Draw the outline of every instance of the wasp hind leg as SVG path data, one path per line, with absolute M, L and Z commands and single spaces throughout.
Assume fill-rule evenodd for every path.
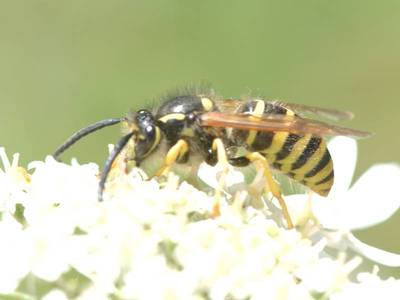
M 253 162 L 259 162 L 261 163 L 264 175 L 267 185 L 266 190 L 270 191 L 272 194 L 278 201 L 281 207 L 283 215 L 287 223 L 288 228 L 291 229 L 294 227 L 288 209 L 284 200 L 281 193 L 279 185 L 275 180 L 271 172 L 269 164 L 267 160 L 264 156 L 257 152 L 253 152 L 245 156 L 249 161 Z
M 185 140 L 181 139 L 178 142 L 168 150 L 163 166 L 156 172 L 155 176 L 160 176 L 169 171 L 170 167 L 175 163 L 187 155 L 189 150 L 189 146 L 187 142 Z

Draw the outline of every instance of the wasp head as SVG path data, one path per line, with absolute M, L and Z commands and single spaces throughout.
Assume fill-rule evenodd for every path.
M 160 130 L 156 123 L 156 122 L 152 113 L 146 110 L 138 110 L 130 119 L 129 125 L 131 132 L 133 132 L 134 145 L 133 158 L 135 161 L 137 166 L 140 165 L 141 161 L 149 155 L 156 148 L 160 141 L 161 135 Z

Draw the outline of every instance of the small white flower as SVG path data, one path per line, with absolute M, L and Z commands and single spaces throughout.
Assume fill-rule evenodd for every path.
M 357 278 L 357 282 L 347 282 L 343 289 L 332 295 L 332 300 L 362 299 L 370 300 L 381 299 L 389 299 L 398 300 L 400 293 L 400 283 L 396 282 L 396 280 L 392 278 L 385 280 L 379 280 L 377 276 L 376 277 L 377 270 L 372 273 L 362 273 L 358 274 Z
M 67 300 L 68 298 L 63 291 L 62 291 L 58 289 L 54 289 L 48 293 L 43 297 L 43 300 Z
M 10 186 L 0 186 L 0 193 L 14 189 L 15 193 L 7 194 L 5 202 L 11 208 L 19 202 L 23 209 L 19 213 L 13 209 L 3 210 L 0 214 L 0 235 L 3 239 L 0 250 L 0 293 L 11 295 L 19 294 L 46 299 L 192 299 L 196 300 L 207 299 L 313 299 L 317 293 L 322 298 L 342 299 L 347 295 L 359 295 L 360 289 L 368 284 L 379 290 L 396 290 L 399 280 L 382 281 L 375 273 L 360 276 L 356 282 L 350 278 L 357 274 L 356 266 L 362 261 L 358 258 L 348 260 L 345 249 L 361 247 L 365 253 L 366 247 L 352 237 L 349 230 L 323 229 L 304 218 L 299 229 L 288 230 L 278 224 L 280 216 L 271 205 L 261 210 L 244 205 L 247 194 L 242 191 L 231 196 L 227 193 L 243 185 L 243 173 L 230 172 L 224 197 L 220 198 L 221 212 L 220 217 L 212 217 L 214 198 L 186 183 L 180 183 L 177 176 L 170 174 L 165 182 L 159 183 L 156 179 L 142 180 L 148 177 L 136 168 L 127 174 L 122 160 L 118 161 L 107 183 L 103 203 L 97 202 L 98 168 L 95 164 L 79 165 L 76 161 L 69 165 L 58 162 L 49 156 L 44 162 L 30 163 L 31 175 L 15 163 L 5 162 L 0 178 L 11 178 Z M 299 208 L 300 215 L 305 212 L 308 217 L 315 218 L 311 209 L 314 202 L 308 201 L 306 195 L 295 195 L 309 205 L 310 209 Z M 345 244 L 335 255 L 328 255 L 327 247 L 336 247 Z M 18 170 L 15 178 L 9 170 Z M 219 175 L 205 172 L 211 178 Z
M 213 167 L 204 162 L 200 164 L 199 169 L 197 174 L 200 179 L 209 186 L 215 189 L 217 189 L 219 185 L 220 176 L 223 171 L 224 167 L 220 163 Z M 244 177 L 243 173 L 237 170 L 233 167 L 229 165 L 227 175 L 225 179 L 225 183 L 224 191 L 225 195 L 230 196 L 229 192 L 225 190 L 226 188 L 230 188 L 235 185 L 239 185 L 243 188 L 244 181 Z
M 347 283 L 349 274 L 361 263 L 360 259 L 356 258 L 344 264 L 340 259 L 336 260 L 335 261 L 327 258 L 320 258 L 313 266 L 309 266 L 305 269 L 300 269 L 297 274 L 302 279 L 303 283 L 307 288 L 319 293 L 323 293 L 326 291 L 334 292 L 343 288 L 343 285 Z M 320 274 L 326 274 L 323 276 Z
M 30 270 L 30 263 L 31 259 L 30 254 L 31 243 L 24 233 L 22 225 L 9 215 L 5 213 L 0 223 L 0 235 L 1 239 L 0 254 L 0 293 L 11 293 L 16 289 L 20 281 L 27 275 Z
M 0 167 L 0 213 L 5 212 L 14 213 L 15 211 L 16 204 L 24 202 L 26 195 L 27 190 L 29 189 L 30 177 L 26 171 L 22 168 L 18 166 L 19 158 L 19 153 L 14 154 L 11 163 L 9 160 L 3 147 L 0 147 L 0 159 L 3 166 L 3 171 Z

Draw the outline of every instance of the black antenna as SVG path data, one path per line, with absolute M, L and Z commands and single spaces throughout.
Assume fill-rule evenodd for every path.
M 75 133 L 69 138 L 54 152 L 53 157 L 57 160 L 60 155 L 72 145 L 83 137 L 102 128 L 113 125 L 125 120 L 125 118 L 115 118 L 113 119 L 107 119 L 97 122 L 86 127 L 81 129 Z
M 120 153 L 128 142 L 131 137 L 133 136 L 134 132 L 132 132 L 122 137 L 115 145 L 112 151 L 109 155 L 105 163 L 101 176 L 99 184 L 98 193 L 98 199 L 101 203 L 103 200 L 103 192 L 105 188 L 105 183 L 110 172 L 112 165 L 116 158 Z

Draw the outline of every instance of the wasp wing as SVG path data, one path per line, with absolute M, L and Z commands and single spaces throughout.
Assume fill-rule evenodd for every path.
M 339 110 L 306 105 L 302 104 L 290 103 L 278 100 L 274 100 L 270 101 L 266 100 L 262 100 L 268 103 L 286 108 L 291 110 L 299 114 L 304 114 L 302 113 L 311 114 L 317 116 L 322 117 L 336 121 L 343 120 L 351 120 L 354 116 L 352 112 Z M 235 99 L 225 99 L 217 101 L 217 105 L 221 111 L 228 112 L 234 112 L 240 104 L 244 104 L 243 100 Z
M 201 126 L 212 127 L 225 127 L 246 130 L 269 131 L 282 131 L 300 134 L 314 134 L 320 136 L 331 136 L 338 135 L 347 136 L 355 138 L 363 138 L 371 136 L 371 133 L 332 125 L 319 121 L 304 118 L 297 116 L 292 116 L 276 114 L 265 114 L 261 117 L 244 114 L 220 112 L 209 112 L 201 115 L 200 118 L 200 122 Z
M 233 99 L 231 98 L 229 99 L 225 99 L 216 101 L 216 106 L 217 104 L 218 109 L 224 112 L 230 112 L 232 113 L 236 111 L 240 105 L 245 103 L 245 101 L 237 99 Z
M 301 113 L 309 113 L 318 116 L 324 117 L 333 120 L 337 121 L 340 120 L 348 120 L 352 119 L 354 116 L 353 112 L 348 111 L 336 110 L 338 109 L 323 108 L 319 107 L 300 104 L 276 101 L 275 103 L 280 105 L 288 109 Z

